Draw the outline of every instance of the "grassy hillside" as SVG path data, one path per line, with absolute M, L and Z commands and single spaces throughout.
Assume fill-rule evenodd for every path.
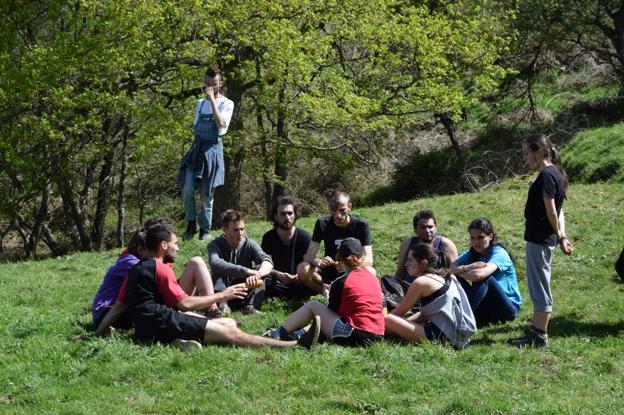
M 439 232 L 453 239 L 461 250 L 468 248 L 467 223 L 480 214 L 492 219 L 502 240 L 511 250 L 517 263 L 521 289 L 526 302 L 516 322 L 479 330 L 470 349 L 458 351 L 431 344 L 413 346 L 385 343 L 366 349 L 351 350 L 324 344 L 311 354 L 300 351 L 255 350 L 210 346 L 188 355 L 163 345 L 144 346 L 134 343 L 129 335 L 103 339 L 89 336 L 90 302 L 107 268 L 114 260 L 118 252 L 79 254 L 45 261 L 0 264 L 0 413 L 15 414 L 34 413 L 147 413 L 306 414 L 505 413 L 624 413 L 624 364 L 621 357 L 624 346 L 624 286 L 616 277 L 612 266 L 624 243 L 624 197 L 619 184 L 573 185 L 565 206 L 569 236 L 577 248 L 571 258 L 556 252 L 553 263 L 554 315 L 551 326 L 551 347 L 546 350 L 515 350 L 504 344 L 508 337 L 519 335 L 531 314 L 524 275 L 523 227 L 522 212 L 529 176 L 480 193 L 439 197 L 356 210 L 371 222 L 376 266 L 380 274 L 393 273 L 400 239 L 411 234 L 411 218 L 417 209 L 432 208 L 439 216 Z M 282 303 L 271 303 L 263 316 L 242 317 L 245 331 L 257 333 L 280 322 L 288 311 Z M 205 242 L 183 243 L 176 269 L 179 273 L 186 258 L 205 252 Z M 269 223 L 249 223 L 249 236 L 259 239 Z M 310 231 L 315 218 L 304 218 L 299 224 Z

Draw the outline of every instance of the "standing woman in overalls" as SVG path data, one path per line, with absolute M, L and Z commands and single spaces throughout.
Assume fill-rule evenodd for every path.
M 224 184 L 224 168 L 222 136 L 226 133 L 231 119 L 234 107 L 233 102 L 221 94 L 221 89 L 223 82 L 220 70 L 210 67 L 207 71 L 203 88 L 205 98 L 200 99 L 196 104 L 194 120 L 194 141 L 191 147 L 181 160 L 178 181 L 181 186 L 186 218 L 188 222 L 187 228 L 184 234 L 184 240 L 191 240 L 199 228 L 199 240 L 208 240 L 211 226 L 214 195 L 215 188 Z M 200 209 L 197 215 L 195 205 L 195 190 L 199 190 L 200 204 Z

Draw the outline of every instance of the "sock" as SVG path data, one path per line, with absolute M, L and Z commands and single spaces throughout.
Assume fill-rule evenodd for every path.
M 302 337 L 306 332 L 303 328 L 301 328 L 294 331 L 293 334 L 297 339 Z

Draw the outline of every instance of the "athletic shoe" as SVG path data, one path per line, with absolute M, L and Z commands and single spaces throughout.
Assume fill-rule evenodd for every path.
M 297 344 L 302 347 L 310 351 L 315 347 L 318 341 L 320 335 L 321 323 L 321 319 L 319 315 L 315 315 L 311 324 L 307 332 L 297 340 Z
M 529 347 L 544 348 L 548 346 L 548 337 L 547 333 L 540 333 L 536 331 L 533 327 L 530 327 L 525 330 L 525 335 L 519 338 L 511 339 L 507 342 L 512 346 L 521 348 L 524 347 Z
M 173 345 L 181 351 L 186 352 L 192 351 L 195 350 L 202 349 L 202 346 L 200 342 L 193 340 L 174 339 Z
M 211 319 L 215 319 L 222 318 L 223 316 L 222 310 L 217 307 L 215 308 L 206 309 L 204 314 L 205 314 L 207 318 Z
M 260 336 L 264 337 L 276 339 L 280 339 L 280 335 L 278 333 L 276 328 L 270 328 L 268 329 Z
M 231 316 L 231 312 L 232 313 L 230 308 L 227 304 L 227 302 L 223 302 L 218 305 L 218 307 L 221 313 L 221 317 L 227 317 Z
M 210 238 L 209 232 L 203 229 L 200 229 L 199 232 L 199 240 L 206 241 L 208 241 Z
M 244 306 L 241 310 L 242 314 L 246 315 L 250 315 L 265 314 L 260 311 L 261 310 L 256 309 L 253 305 L 246 305 L 248 306 Z

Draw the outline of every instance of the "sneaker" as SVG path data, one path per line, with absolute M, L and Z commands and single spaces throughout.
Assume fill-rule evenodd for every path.
M 231 316 L 231 312 L 232 313 L 230 308 L 227 304 L 226 302 L 219 304 L 218 309 L 220 310 L 221 316 L 222 317 L 227 317 Z
M 512 346 L 521 348 L 524 347 L 531 347 L 542 348 L 547 347 L 548 343 L 548 337 L 547 333 L 540 333 L 536 331 L 533 327 L 530 327 L 525 330 L 525 335 L 519 338 L 511 339 L 507 342 Z
M 210 319 L 215 319 L 222 318 L 223 316 L 222 310 L 217 307 L 215 308 L 206 309 L 205 312 L 206 317 Z
M 183 237 L 184 241 L 188 241 L 191 240 L 197 231 L 197 227 L 196 220 L 190 220 L 189 222 L 188 220 L 187 228 L 185 232 Z
M 270 328 L 268 329 L 260 336 L 264 337 L 276 339 L 280 339 L 280 335 L 278 333 L 276 328 Z
M 195 350 L 202 349 L 202 346 L 200 342 L 193 340 L 175 339 L 173 343 L 173 345 L 181 351 L 183 352 L 187 352 Z
M 244 306 L 241 310 L 242 314 L 247 315 L 251 315 L 264 314 L 264 313 L 257 309 L 252 305 L 246 305 L 248 306 Z
M 311 324 L 307 332 L 297 340 L 297 344 L 302 347 L 310 351 L 315 347 L 318 341 L 320 335 L 321 323 L 321 319 L 319 315 L 315 315 Z
M 199 232 L 199 240 L 206 241 L 208 241 L 210 238 L 209 231 L 203 230 L 205 229 L 200 229 Z

